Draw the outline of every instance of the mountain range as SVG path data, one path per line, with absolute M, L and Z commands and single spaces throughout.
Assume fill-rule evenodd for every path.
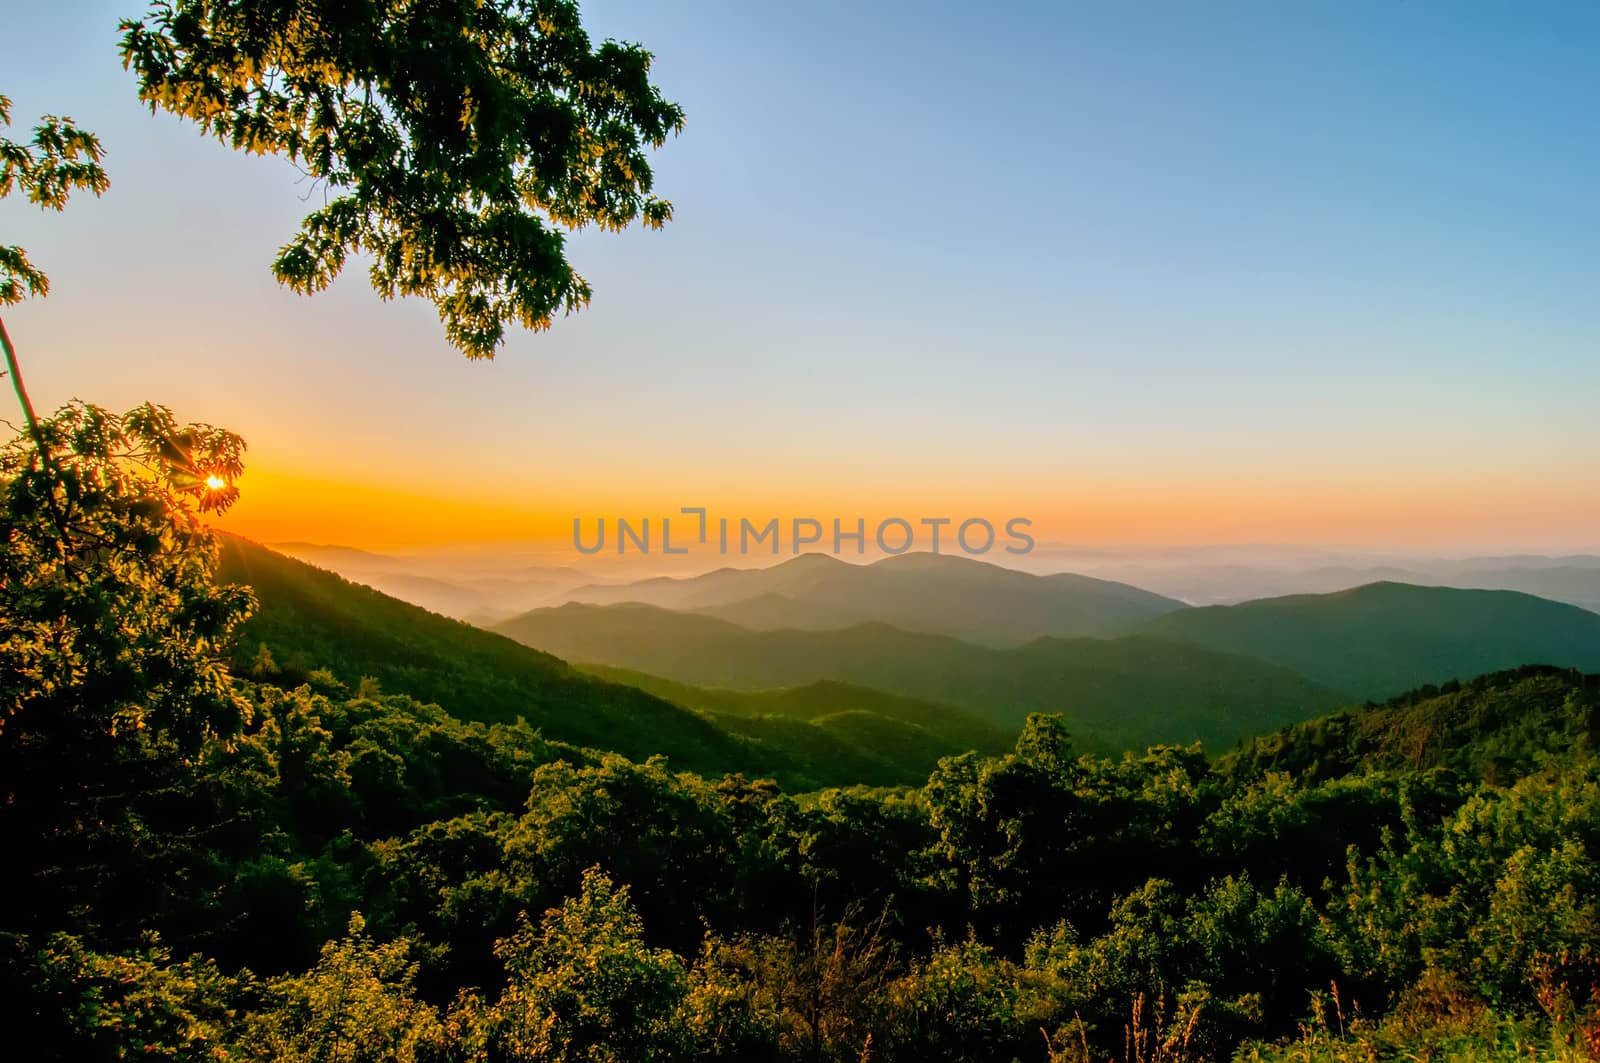
M 1600 556 L 1585 554 L 1558 555 L 1516 554 L 1457 558 L 1401 555 L 1383 556 L 1316 548 L 1212 547 L 1150 551 L 1062 550 L 1043 548 L 1028 558 L 1030 565 L 1077 571 L 1100 578 L 1125 582 L 1197 605 L 1228 604 L 1269 597 L 1330 593 L 1384 581 L 1466 589 L 1515 590 L 1600 612 Z
M 940 634 L 992 646 L 1018 645 L 1042 635 L 1069 637 L 1112 633 L 1139 621 L 1184 608 L 1184 603 L 1125 584 L 1067 573 L 1039 576 L 960 556 L 909 553 L 866 564 L 855 564 L 813 552 L 764 569 L 725 568 L 690 578 L 659 578 L 618 585 L 581 586 L 565 594 L 571 601 L 599 605 L 638 603 L 717 617 L 752 629 L 836 629 L 866 622 L 884 623 L 907 631 Z
M 747 695 L 699 692 L 681 685 L 661 688 L 660 696 L 640 688 L 652 684 L 619 682 L 574 669 L 565 662 L 500 635 L 436 614 L 236 536 L 220 535 L 220 580 L 248 585 L 259 605 L 239 634 L 234 665 L 237 673 L 282 686 L 334 681 L 354 690 L 365 677 L 377 680 L 382 690 L 441 705 L 459 718 L 495 723 L 525 719 L 551 739 L 621 753 L 638 760 L 664 754 L 675 767 L 714 776 L 737 771 L 756 777 L 773 777 L 794 790 L 860 783 L 895 785 L 920 783 L 941 757 L 975 749 L 1003 749 L 1010 738 L 956 709 L 819 683 L 798 691 Z
M 864 565 L 806 556 L 765 570 L 720 570 L 700 577 L 582 588 L 592 597 L 651 597 L 676 607 L 630 601 L 534 609 L 488 631 L 449 619 L 241 539 L 223 538 L 223 575 L 253 587 L 262 606 L 243 632 L 237 664 L 259 670 L 265 645 L 276 682 L 299 682 L 314 665 L 350 687 L 371 676 L 387 690 L 438 703 L 464 718 L 492 721 L 525 718 L 553 738 L 642 758 L 660 752 L 685 769 L 770 774 L 797 786 L 852 782 L 887 784 L 915 780 L 943 755 L 1002 747 L 1029 712 L 1060 712 L 1087 749 L 1199 740 L 1211 748 L 1413 687 L 1531 663 L 1600 670 L 1600 615 L 1530 595 L 1381 583 L 1353 590 L 1198 609 L 1115 582 L 1068 576 L 1034 576 L 959 557 L 912 554 Z
M 1120 584 L 1193 605 L 1226 604 L 1287 595 L 1332 593 L 1382 581 L 1473 589 L 1514 590 L 1600 612 L 1600 556 L 1516 554 L 1454 558 L 1374 553 L 1315 547 L 1227 546 L 1156 549 L 1091 549 L 1044 545 L 1016 563 L 1028 572 L 1079 573 L 1066 579 Z M 440 613 L 490 626 L 531 609 L 577 600 L 603 604 L 635 600 L 672 608 L 702 610 L 753 627 L 828 627 L 864 617 L 828 606 L 809 613 L 803 603 L 762 599 L 778 591 L 758 586 L 773 569 L 728 570 L 727 586 L 747 585 L 739 596 L 690 605 L 665 598 L 675 587 L 695 591 L 723 581 L 699 578 L 641 580 L 635 575 L 645 558 L 583 557 L 580 568 L 567 563 L 559 552 L 494 546 L 442 548 L 391 555 L 341 546 L 288 542 L 269 544 L 274 549 Z M 647 562 L 683 570 L 692 570 L 693 559 L 656 557 Z M 1031 633 L 1099 634 L 1086 628 Z M 964 637 L 982 639 L 985 634 L 968 632 Z
M 1532 663 L 1600 671 L 1600 614 L 1522 593 L 1380 583 L 1330 594 L 1289 596 L 1229 606 L 1191 608 L 1114 583 L 1022 574 L 961 558 L 922 554 L 860 566 L 825 558 L 801 559 L 758 572 L 724 570 L 691 580 L 658 580 L 574 593 L 625 600 L 613 605 L 574 604 L 531 611 L 496 628 L 517 640 L 577 661 L 627 668 L 691 684 L 750 689 L 831 680 L 952 704 L 1005 728 L 1015 728 L 1029 711 L 1062 712 L 1074 727 L 1105 742 L 1127 745 L 1200 739 L 1212 747 L 1344 704 L 1388 697 L 1411 688 Z M 1005 616 L 1001 628 L 987 626 L 1009 595 L 1023 595 L 1032 607 Z M 1048 629 L 1068 619 L 1100 637 L 1056 637 Z M 824 627 L 825 609 L 841 601 L 850 605 Z M 782 623 L 803 610 L 806 622 Z M 629 600 L 645 597 L 677 608 Z M 880 586 L 885 606 L 873 607 Z
M 1417 687 L 1528 664 L 1541 664 L 1600 671 L 1600 615 L 1571 605 L 1512 591 L 1468 590 L 1381 582 L 1332 594 L 1287 596 L 1232 605 L 1189 609 L 1144 622 L 1135 629 L 1141 634 L 1242 654 L 1280 665 L 1360 700 L 1386 698 Z
M 1330 710 L 1344 700 L 1335 692 L 1277 665 L 1203 647 L 1145 638 L 1041 638 L 1005 650 L 871 622 L 841 629 L 756 631 L 713 617 L 638 604 L 602 606 L 575 604 L 531 612 L 496 628 L 507 636 L 573 660 L 623 667 L 691 684 L 757 689 L 831 680 L 951 704 L 973 712 L 997 727 L 1015 731 L 1030 712 L 1062 712 L 1074 729 L 1115 746 L 1202 740 L 1226 746 L 1237 738 Z

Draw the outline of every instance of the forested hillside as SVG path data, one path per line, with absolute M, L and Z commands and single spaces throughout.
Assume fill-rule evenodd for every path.
M 1378 705 L 1316 719 L 1243 744 L 1220 759 L 1218 769 L 1237 778 L 1285 771 L 1303 779 L 1322 781 L 1369 770 L 1445 772 L 1491 784 L 1526 775 L 1551 761 L 1578 762 L 1600 754 L 1600 715 L 1596 715 L 1596 677 L 1544 666 L 1528 667 L 1416 690 Z
M 1200 741 L 1223 748 L 1242 737 L 1329 711 L 1347 700 L 1338 693 L 1273 664 L 1202 647 L 1152 639 L 1039 639 L 1017 648 L 1002 650 L 873 623 L 832 631 L 754 631 L 714 618 L 639 605 L 593 606 L 575 604 L 529 613 L 496 628 L 512 638 L 571 659 L 631 669 L 692 684 L 754 689 L 802 685 L 822 679 L 958 706 L 1013 734 L 1030 711 L 1061 712 L 1075 729 L 1111 747 L 1135 748 L 1153 741 Z
M 383 688 L 446 706 L 459 718 L 503 723 L 525 718 L 551 738 L 604 747 L 642 758 L 662 753 L 684 768 L 721 771 L 733 766 L 782 770 L 783 762 L 734 739 L 698 715 L 638 691 L 574 671 L 562 661 L 470 625 L 442 617 L 234 536 L 222 536 L 220 578 L 252 589 L 259 606 L 239 632 L 233 661 L 239 671 L 293 687 L 320 671 L 352 691 L 367 677 Z
M 992 753 L 1009 749 L 1015 735 L 953 706 L 900 696 L 849 684 L 823 681 L 795 687 L 748 691 L 693 686 L 637 672 L 600 666 L 586 666 L 586 670 L 614 681 L 643 689 L 671 702 L 706 712 L 724 729 L 770 742 L 801 761 L 814 778 L 843 778 L 859 784 L 920 784 L 942 757 L 974 750 Z
M 1421 685 L 1467 679 L 1486 672 L 1535 663 L 1600 671 L 1600 615 L 1575 606 L 1510 591 L 1466 590 L 1382 582 L 1326 595 L 1299 595 L 1187 610 L 1140 623 L 1134 630 L 1149 637 L 1177 640 L 1273 662 L 1361 700 L 1387 698 Z
M 330 1039 L 388 1046 L 377 1059 L 581 1059 L 623 1047 L 629 1059 L 904 1061 L 1285 1058 L 1575 1058 L 1596 1029 L 1588 994 L 1600 971 L 1592 825 L 1600 819 L 1600 766 L 1583 743 L 1565 749 L 1548 734 L 1585 735 L 1600 707 L 1600 680 L 1552 672 L 1500 676 L 1360 718 L 1371 752 L 1343 752 L 1336 772 L 1275 770 L 1322 756 L 1348 716 L 1294 729 L 1212 769 L 1197 751 L 1170 747 L 1118 758 L 1081 757 L 1051 718 L 1032 719 L 1012 753 L 949 758 L 917 790 L 826 791 L 802 802 L 766 782 L 689 775 L 541 740 L 524 726 L 466 724 L 405 698 L 248 689 L 253 721 L 233 744 L 182 764 L 147 746 L 124 767 L 162 778 L 97 827 L 39 850 L 10 832 L 5 1017 L 51 1047 L 34 1058 L 81 1059 L 125 1050 L 184 1059 L 324 1060 Z M 1514 748 L 1487 776 L 1431 769 Z M 1409 754 L 1417 727 L 1438 738 L 1420 763 Z M 1543 705 L 1542 731 L 1522 726 L 1525 705 Z
M 616 681 L 572 669 L 562 661 L 481 629 L 431 613 L 238 537 L 222 536 L 220 577 L 251 588 L 259 605 L 236 639 L 233 663 L 239 673 L 288 690 L 307 682 L 326 693 L 352 692 L 365 686 L 440 704 L 458 718 L 492 723 L 525 720 L 547 738 L 611 750 L 640 759 L 665 755 L 675 768 L 707 772 L 741 771 L 772 777 L 798 789 L 855 784 L 908 784 L 923 779 L 940 757 L 976 748 L 990 750 L 1008 745 L 1013 734 L 947 707 L 857 689 L 820 685 L 779 695 L 717 696 L 640 676 L 616 675 Z

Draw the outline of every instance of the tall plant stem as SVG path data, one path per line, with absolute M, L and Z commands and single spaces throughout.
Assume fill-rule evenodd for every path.
M 42 469 L 51 469 L 53 465 L 52 455 L 40 427 L 21 374 L 20 364 L 13 344 L 5 327 L 4 320 L 0 317 L 0 345 L 3 349 L 10 377 L 30 435 L 36 446 L 37 458 Z M 64 560 L 68 552 L 68 532 L 66 523 L 55 496 L 55 489 L 52 485 L 47 491 L 45 501 L 53 522 L 60 534 L 58 547 Z
M 35 412 L 27 392 L 14 346 L 5 327 L 4 320 L 0 317 L 0 345 L 3 349 L 9 373 L 30 434 L 39 446 L 41 455 L 44 453 L 44 442 L 41 437 Z

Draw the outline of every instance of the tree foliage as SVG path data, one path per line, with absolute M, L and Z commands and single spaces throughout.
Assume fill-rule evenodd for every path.
M 436 1009 L 417 998 L 412 988 L 418 970 L 405 941 L 375 942 L 366 932 L 364 919 L 352 914 L 344 938 L 324 945 L 317 965 L 306 974 L 277 980 L 269 989 L 270 1008 L 262 1010 L 250 1025 L 246 1048 L 249 1058 L 290 1063 L 418 1063 L 445 1058 L 445 1027 Z
M 180 426 L 164 408 L 146 405 L 120 416 L 77 402 L 37 426 L 42 448 L 32 438 L 15 440 L 0 453 L 5 508 L 0 517 L 6 548 L 0 560 L 0 730 L 61 724 L 70 717 L 100 731 L 158 729 L 191 752 L 209 735 L 235 731 L 242 706 L 218 657 L 250 606 L 249 592 L 212 581 L 217 554 L 199 513 L 223 511 L 238 497 L 232 482 L 242 471 L 242 440 L 206 425 Z
M 676 1018 L 686 987 L 684 966 L 672 952 L 647 945 L 642 922 L 629 902 L 627 888 L 616 888 L 605 874 L 594 869 L 586 873 L 575 897 L 546 913 L 537 926 L 523 919 L 516 932 L 497 946 L 509 983 L 489 1016 L 491 1055 L 507 1059 L 548 1060 L 552 1063 L 637 1063 L 676 1058 L 681 1054 Z
M 617 231 L 638 220 L 655 229 L 671 218 L 671 204 L 655 196 L 647 152 L 683 127 L 683 112 L 650 82 L 651 55 L 638 45 L 590 42 L 574 0 L 451 0 L 422 4 L 392 0 L 355 4 L 334 0 L 160 0 L 142 18 L 122 23 L 122 55 L 148 105 L 189 119 L 223 143 L 251 153 L 281 155 L 302 169 L 325 195 L 272 265 L 279 280 L 303 294 L 326 288 L 357 251 L 371 256 L 370 280 L 383 297 L 420 296 L 435 303 L 450 342 L 471 357 L 492 357 L 510 323 L 545 329 L 555 314 L 587 306 L 592 289 L 566 260 L 564 232 L 592 225 Z
M 155 818 L 193 816 L 175 797 L 192 788 L 192 758 L 237 734 L 249 707 L 219 656 L 252 604 L 248 590 L 214 581 L 215 548 L 199 513 L 223 509 L 233 501 L 243 445 L 235 435 L 206 426 L 180 426 L 165 409 L 145 405 L 122 416 L 74 403 L 0 451 L 3 548 L 0 552 L 0 846 L 15 858 L 3 862 L 0 877 L 23 917 L 58 930 L 138 922 L 142 905 L 159 906 L 172 873 L 196 854 L 188 842 L 147 829 Z M 68 926 L 50 922 L 73 912 Z
M 45 115 L 34 128 L 30 140 L 21 143 L 0 135 L 0 199 L 8 198 L 13 192 L 20 192 L 32 203 L 46 210 L 61 211 L 74 191 L 87 191 L 98 197 L 109 187 L 109 178 L 101 164 L 103 150 L 97 136 L 78 127 L 71 118 Z M 46 296 L 50 290 L 48 276 L 30 261 L 24 249 L 13 245 L 0 245 L 0 307 L 15 304 L 31 296 Z M 11 99 L 0 94 L 0 129 L 11 125 Z

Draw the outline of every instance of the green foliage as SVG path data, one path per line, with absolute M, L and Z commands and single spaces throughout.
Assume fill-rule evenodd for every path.
M 709 935 L 690 973 L 689 988 L 682 1005 L 681 1018 L 685 1040 L 695 1048 L 697 1058 L 710 1061 L 751 1061 L 780 1058 L 786 1021 L 773 986 L 760 985 L 750 977 L 748 962 L 748 942 L 731 942 Z
M 488 1017 L 490 1056 L 501 1059 L 633 1063 L 674 1058 L 682 1049 L 676 1015 L 687 990 L 684 966 L 673 953 L 646 945 L 641 921 L 629 903 L 627 888 L 615 888 L 606 875 L 592 870 L 584 875 L 578 894 L 557 909 L 546 912 L 538 927 L 524 920 L 514 935 L 500 942 L 496 951 L 506 965 L 508 984 Z
M 215 547 L 197 512 L 225 508 L 235 492 L 206 486 L 208 475 L 230 480 L 239 473 L 242 444 L 234 435 L 206 426 L 179 426 L 165 409 L 145 406 L 119 417 L 92 406 L 73 404 L 0 451 L 0 489 L 4 495 L 0 566 L 0 847 L 17 858 L 4 861 L 0 882 L 15 903 L 6 924 L 67 928 L 55 919 L 71 909 L 94 921 L 117 912 L 136 922 L 142 906 L 163 904 L 164 881 L 188 861 L 204 858 L 193 846 L 193 808 L 179 809 L 171 794 L 191 789 L 192 758 L 214 742 L 231 740 L 247 715 L 247 706 L 219 656 L 252 605 L 248 590 L 214 583 Z M 106 865 L 144 869 L 133 890 L 118 891 Z
M 937 944 L 926 959 L 918 962 L 889 988 L 889 1010 L 894 1024 L 882 1044 L 886 1058 L 907 1060 L 944 1059 L 963 1060 L 1024 1058 L 1037 1054 L 1037 1032 L 1028 1021 L 1042 1011 L 1032 991 L 1012 964 L 986 945 L 970 940 L 955 945 Z
M 19 190 L 30 202 L 46 210 L 62 211 L 74 191 L 87 191 L 98 197 L 109 187 L 109 178 L 100 163 L 104 152 L 96 135 L 77 127 L 71 118 L 45 115 L 35 127 L 28 142 L 17 142 L 0 135 L 0 200 Z M 23 248 L 12 245 L 0 245 L 0 306 L 14 305 L 31 296 L 47 296 L 49 289 L 49 278 L 32 264 Z M 11 100 L 0 94 L 0 129 L 11 124 Z
M 532 880 L 565 893 L 577 887 L 589 868 L 602 865 L 627 887 L 657 933 L 679 943 L 695 941 L 702 919 L 716 917 L 720 923 L 735 907 L 741 874 L 759 870 L 743 850 L 748 839 L 741 838 L 740 805 L 749 801 L 763 821 L 771 814 L 760 805 L 785 801 L 772 790 L 745 789 L 741 780 L 730 780 L 715 789 L 694 776 L 673 776 L 658 759 L 639 766 L 611 754 L 592 765 L 547 764 L 534 771 L 525 814 L 506 840 L 506 861 Z M 692 882 L 696 888 L 686 895 L 680 886 Z M 765 855 L 782 860 L 781 851 Z
M 0 478 L 6 495 L 3 520 L 6 548 L 0 560 L 0 612 L 6 637 L 0 644 L 0 728 L 58 725 L 62 717 L 92 715 L 83 724 L 103 731 L 157 729 L 190 751 L 209 735 L 237 729 L 241 707 L 216 656 L 251 607 L 248 591 L 213 584 L 214 549 L 194 510 L 223 510 L 237 494 L 233 488 L 210 489 L 206 476 L 231 481 L 241 471 L 239 438 L 208 426 L 180 427 L 165 409 L 145 405 L 119 418 L 93 406 L 74 404 L 37 426 L 44 450 L 32 438 L 16 440 L 0 453 Z
M 162 1060 L 189 1063 L 215 1063 L 232 1058 L 228 1045 L 238 987 L 210 961 L 199 957 L 175 964 L 170 952 L 151 935 L 136 950 L 115 954 L 97 953 L 71 934 L 54 934 L 33 958 L 26 992 L 35 997 L 37 1010 L 25 1031 L 44 1059 Z
M 939 833 L 938 857 L 954 871 L 969 896 L 972 915 L 1014 945 L 1037 927 L 1064 916 L 1074 920 L 1099 918 L 1113 899 L 1152 873 L 1182 874 L 1186 847 L 1192 846 L 1210 798 L 1203 784 L 1206 762 L 1197 748 L 1155 747 L 1143 759 L 1129 755 L 1116 762 L 1075 754 L 1059 717 L 1033 716 L 1026 725 L 1012 755 L 984 760 L 970 755 L 945 761 L 929 780 L 927 791 L 931 824 Z
M 849 905 L 835 922 L 823 919 L 815 911 L 806 923 L 793 922 L 780 934 L 744 934 L 731 939 L 710 939 L 702 956 L 695 992 L 688 998 L 688 1031 L 711 1031 L 714 1045 L 729 1058 L 855 1062 L 875 1057 L 876 1041 L 884 1030 L 889 988 L 899 968 L 893 941 L 885 934 L 886 914 L 868 919 L 859 906 Z
M 380 944 L 367 935 L 363 918 L 352 914 L 345 938 L 324 945 L 317 965 L 305 975 L 279 979 L 266 989 L 270 1003 L 247 1026 L 242 1053 L 246 1058 L 293 1063 L 417 1063 L 447 1058 L 445 1028 L 435 1008 L 417 998 L 412 989 L 418 966 L 409 958 L 410 944 L 402 939 Z
M 641 47 L 609 41 L 592 46 L 573 0 L 353 4 L 326 0 L 265 4 L 244 0 L 158 0 L 144 18 L 121 23 L 123 63 L 137 75 L 142 101 L 197 123 L 206 133 L 241 151 L 285 156 L 328 193 L 327 203 L 311 212 L 272 265 L 278 280 L 303 293 L 323 290 L 338 276 L 352 252 L 371 256 L 371 284 L 386 298 L 418 295 L 435 303 L 450 342 L 472 357 L 493 357 L 508 322 L 543 330 L 557 311 L 573 312 L 589 303 L 590 288 L 565 259 L 563 232 L 593 224 L 618 231 L 637 219 L 656 229 L 671 217 L 671 205 L 654 196 L 646 151 L 682 128 L 684 113 L 649 81 L 651 55 Z

